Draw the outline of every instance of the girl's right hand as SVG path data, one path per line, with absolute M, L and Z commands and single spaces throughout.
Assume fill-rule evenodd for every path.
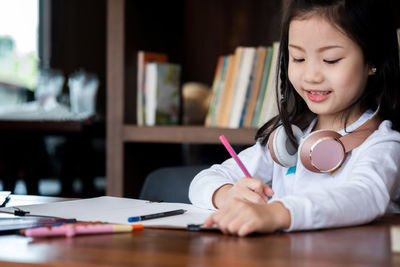
M 224 185 L 216 190 L 213 196 L 213 203 L 216 208 L 221 208 L 225 202 L 229 202 L 230 199 L 236 198 L 246 200 L 253 203 L 264 204 L 268 202 L 268 197 L 271 197 L 274 193 L 272 189 L 268 185 L 263 183 L 260 179 L 256 178 L 251 178 L 243 177 L 234 185 L 228 184 Z

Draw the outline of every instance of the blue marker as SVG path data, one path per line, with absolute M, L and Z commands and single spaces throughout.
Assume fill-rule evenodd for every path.
M 128 222 L 135 222 L 152 219 L 160 218 L 177 215 L 183 214 L 187 211 L 183 209 L 179 209 L 177 210 L 176 210 L 151 214 L 139 216 L 130 217 L 128 218 Z

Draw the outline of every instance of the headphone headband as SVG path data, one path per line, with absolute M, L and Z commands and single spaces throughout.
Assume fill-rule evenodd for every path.
M 379 116 L 375 113 L 374 115 L 359 127 L 353 131 L 348 134 L 343 136 L 339 139 L 343 144 L 345 148 L 345 152 L 347 153 L 359 146 L 378 128 L 381 121 L 378 117 Z

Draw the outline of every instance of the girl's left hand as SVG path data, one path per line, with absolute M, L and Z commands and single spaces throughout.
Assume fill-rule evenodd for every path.
M 257 232 L 260 233 L 270 233 L 280 229 L 288 228 L 290 225 L 290 212 L 279 202 L 273 202 L 269 204 L 264 204 L 252 203 L 248 201 L 236 198 L 232 199 L 216 212 L 211 215 L 204 223 L 205 227 L 210 227 L 215 224 L 216 224 L 223 233 L 241 236 L 245 236 L 251 233 Z

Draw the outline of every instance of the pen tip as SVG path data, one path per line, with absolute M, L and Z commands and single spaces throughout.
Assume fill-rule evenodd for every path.
M 129 217 L 128 220 L 128 222 L 132 222 L 130 223 L 135 222 L 136 222 L 140 221 L 140 217 Z

